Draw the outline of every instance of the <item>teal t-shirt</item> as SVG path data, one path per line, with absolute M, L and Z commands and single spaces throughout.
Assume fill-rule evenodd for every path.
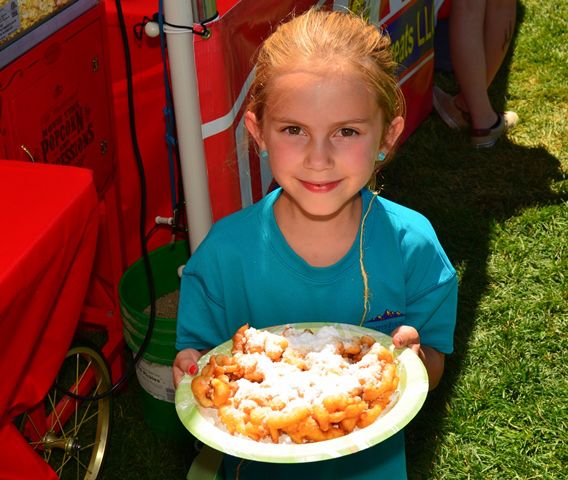
M 181 284 L 176 346 L 178 350 L 187 348 L 204 349 L 213 347 L 230 339 L 238 328 L 246 323 L 256 328 L 299 322 L 330 322 L 360 324 L 364 308 L 359 236 L 345 256 L 329 267 L 312 267 L 289 247 L 275 220 L 272 206 L 282 191 L 277 189 L 255 204 L 218 221 L 184 267 Z M 362 190 L 363 212 L 367 210 L 370 200 L 374 202 L 365 223 L 363 234 L 363 257 L 370 292 L 369 307 L 363 326 L 389 334 L 399 325 L 410 325 L 418 330 L 422 343 L 447 354 L 452 353 L 457 299 L 457 281 L 456 274 L 441 246 L 430 223 L 421 214 Z M 240 469 L 239 479 L 260 478 L 266 473 L 273 480 L 281 478 L 392 479 L 406 478 L 403 433 L 399 433 L 388 440 L 372 448 L 339 459 L 309 464 L 287 465 L 244 461 Z M 228 458 L 224 465 L 229 476 L 240 460 Z

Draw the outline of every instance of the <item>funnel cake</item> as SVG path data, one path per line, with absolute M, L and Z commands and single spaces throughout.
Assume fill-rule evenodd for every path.
M 370 425 L 395 401 L 398 383 L 397 362 L 391 351 L 369 336 L 343 338 L 333 326 L 324 326 L 316 332 L 287 326 L 280 335 L 243 325 L 233 336 L 232 355 L 213 355 L 192 382 L 191 387 L 195 398 L 202 407 L 216 409 L 219 420 L 231 435 L 242 435 L 257 441 L 279 443 L 293 442 L 299 444 L 322 441 L 340 437 Z

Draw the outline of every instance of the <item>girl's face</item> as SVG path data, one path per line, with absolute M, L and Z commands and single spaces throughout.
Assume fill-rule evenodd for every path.
M 245 120 L 247 127 L 261 150 L 267 150 L 273 176 L 294 204 L 305 214 L 316 217 L 333 216 L 358 198 L 357 193 L 366 185 L 374 171 L 378 151 L 387 153 L 394 144 L 403 127 L 404 121 L 399 117 L 393 121 L 386 133 L 382 111 L 365 84 L 358 76 L 340 71 L 328 75 L 301 70 L 275 76 L 271 83 L 262 125 L 258 124 L 254 113 L 248 112 Z

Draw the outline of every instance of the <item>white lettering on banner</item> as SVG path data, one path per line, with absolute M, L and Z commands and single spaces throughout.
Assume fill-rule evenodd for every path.
M 433 38 L 435 22 L 434 17 L 434 10 L 431 8 L 429 13 L 427 6 L 424 5 L 423 12 L 417 12 L 416 17 L 417 32 L 418 46 L 422 48 L 422 45 L 426 44 Z M 424 31 L 422 31 L 422 27 L 424 27 Z M 422 23 L 422 19 L 424 20 Z

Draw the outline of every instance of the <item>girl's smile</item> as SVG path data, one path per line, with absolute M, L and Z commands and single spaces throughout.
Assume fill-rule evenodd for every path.
M 324 183 L 320 182 L 321 183 L 316 183 L 305 181 L 300 180 L 303 186 L 308 190 L 314 193 L 325 193 L 329 192 L 334 189 L 339 185 L 340 181 L 336 181 Z

